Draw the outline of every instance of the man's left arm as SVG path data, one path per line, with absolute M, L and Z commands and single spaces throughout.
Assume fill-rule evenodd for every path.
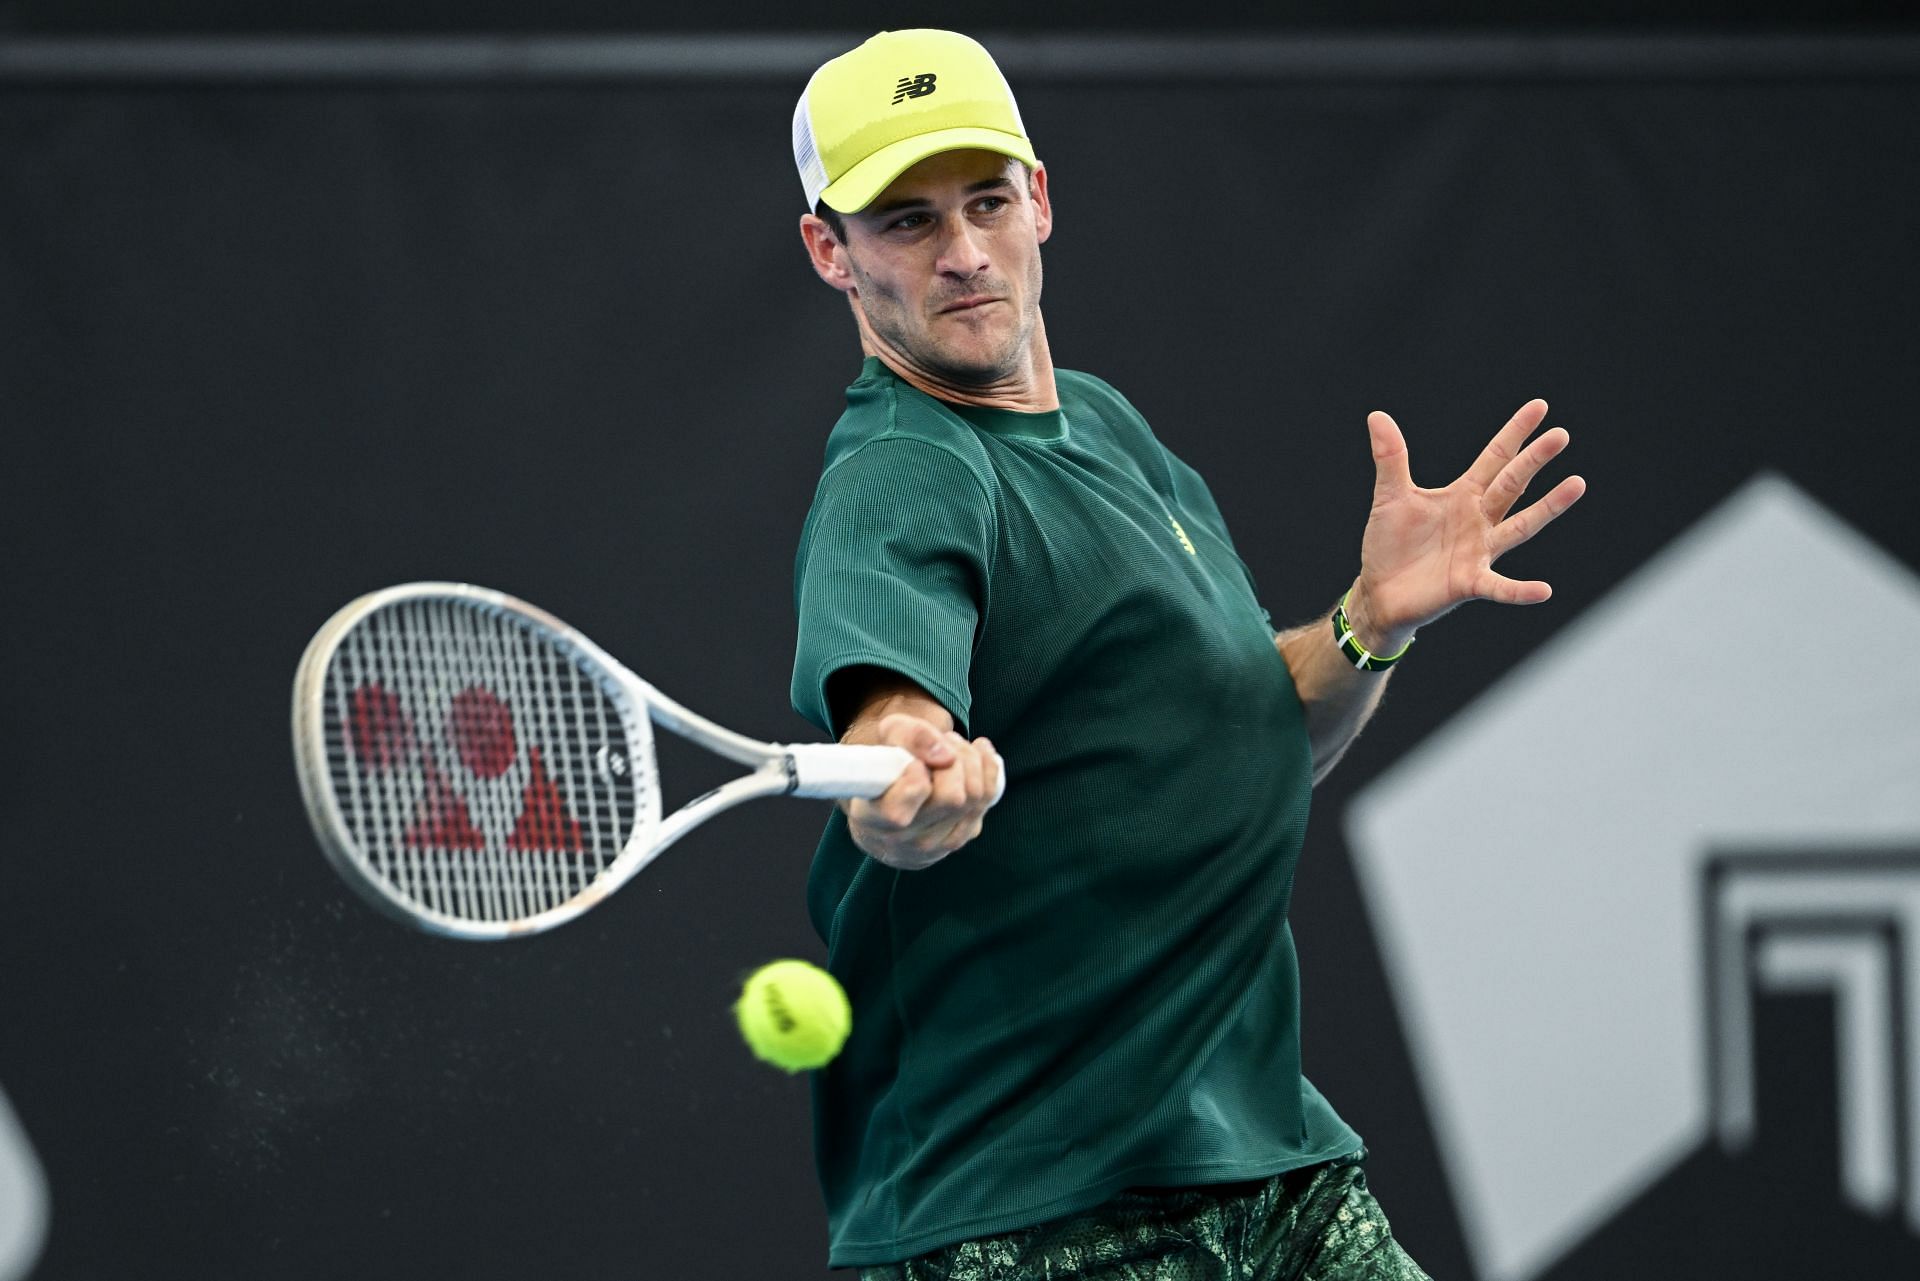
M 1544 400 L 1525 404 L 1493 438 L 1467 471 L 1444 489 L 1426 490 L 1412 484 L 1405 440 L 1391 417 L 1379 411 L 1367 417 L 1376 474 L 1372 506 L 1362 541 L 1361 569 L 1346 599 L 1345 612 L 1355 642 L 1373 655 L 1395 656 L 1411 643 L 1418 629 L 1468 600 L 1483 599 L 1508 604 L 1538 604 L 1552 595 L 1548 582 L 1505 578 L 1491 568 L 1496 559 L 1525 542 L 1569 508 L 1586 492 L 1583 478 L 1571 475 L 1517 514 L 1511 510 L 1538 472 L 1569 444 L 1569 433 L 1557 426 L 1530 440 L 1548 412 Z M 1316 783 L 1328 773 L 1375 710 L 1392 669 L 1369 672 L 1354 665 L 1337 643 L 1330 612 L 1317 621 L 1279 634 L 1274 641 L 1289 669 L 1306 711 Z

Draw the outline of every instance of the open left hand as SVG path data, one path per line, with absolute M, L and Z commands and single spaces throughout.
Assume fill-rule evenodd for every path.
M 1570 434 L 1556 426 L 1527 443 L 1547 414 L 1547 402 L 1536 399 L 1521 407 L 1493 438 L 1468 470 L 1445 488 L 1430 491 L 1413 485 L 1405 440 L 1393 418 L 1378 410 L 1367 417 L 1377 477 L 1370 515 L 1363 537 L 1360 574 L 1349 601 L 1348 615 L 1363 645 L 1381 655 L 1399 652 L 1418 628 L 1468 600 L 1485 599 L 1508 604 L 1533 604 L 1548 600 L 1552 588 L 1544 581 L 1510 579 L 1492 570 L 1493 561 L 1528 540 L 1574 504 L 1586 490 L 1581 476 L 1566 477 L 1542 498 L 1515 514 L 1508 514 L 1542 467 L 1568 446 Z

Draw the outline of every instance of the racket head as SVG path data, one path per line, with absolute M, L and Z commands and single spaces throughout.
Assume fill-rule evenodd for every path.
M 487 940 L 529 935 L 566 922 L 606 896 L 644 862 L 662 817 L 651 722 L 638 680 L 586 638 L 548 613 L 503 593 L 465 584 L 428 582 L 391 587 L 360 598 L 337 612 L 310 641 L 295 678 L 292 741 L 302 792 L 315 833 L 334 868 L 377 909 L 413 927 L 456 938 Z

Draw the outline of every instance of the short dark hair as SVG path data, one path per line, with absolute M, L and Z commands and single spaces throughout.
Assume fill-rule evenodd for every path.
M 814 206 L 814 213 L 828 224 L 836 240 L 844 245 L 847 241 L 846 228 L 841 214 L 821 201 Z

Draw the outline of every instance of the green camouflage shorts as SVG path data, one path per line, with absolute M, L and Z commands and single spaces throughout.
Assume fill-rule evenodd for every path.
M 1090 1211 L 1009 1233 L 950 1245 L 902 1263 L 861 1268 L 860 1281 L 1432 1281 L 1393 1239 L 1385 1216 L 1367 1188 L 1361 1153 L 1255 1182 L 1159 1190 L 1131 1189 Z

